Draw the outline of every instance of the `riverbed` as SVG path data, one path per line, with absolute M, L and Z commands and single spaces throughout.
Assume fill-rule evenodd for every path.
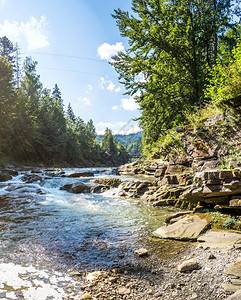
M 117 176 L 113 173 L 113 169 L 93 168 L 89 169 L 64 169 L 64 174 L 60 172 L 55 173 L 50 170 L 36 170 L 36 175 L 41 179 L 30 183 L 26 183 L 26 176 L 30 178 L 35 173 L 29 169 L 23 171 L 19 171 L 19 175 L 8 181 L 0 183 L 0 299 L 81 299 L 79 289 L 82 284 L 82 277 L 71 276 L 75 270 L 81 275 L 92 270 L 108 269 L 117 264 L 135 263 L 136 258 L 132 251 L 152 243 L 151 232 L 163 225 L 167 215 L 173 212 L 175 208 L 154 208 L 141 201 L 118 197 L 118 188 L 110 190 L 100 194 L 89 193 L 81 194 L 75 194 L 60 190 L 61 186 L 71 183 L 82 182 L 88 185 L 94 185 L 94 180 L 102 178 L 119 178 L 123 181 L 134 179 L 130 177 Z M 73 178 L 67 177 L 70 173 L 88 171 L 94 172 L 94 176 L 90 177 Z M 167 254 L 163 251 L 158 254 L 163 257 Z M 172 246 L 167 250 L 170 255 Z

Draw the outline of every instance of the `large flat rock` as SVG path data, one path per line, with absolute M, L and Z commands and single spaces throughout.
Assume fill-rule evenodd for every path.
M 201 244 L 205 247 L 216 248 L 223 248 L 227 247 L 232 246 L 238 242 L 240 239 L 241 241 L 241 235 L 240 233 L 225 231 L 217 231 L 211 230 L 202 235 L 198 238 L 198 242 L 203 243 Z
M 167 239 L 188 240 L 196 240 L 200 234 L 205 228 L 208 224 L 208 222 L 204 219 L 199 218 L 199 217 L 195 215 L 193 216 L 188 216 L 180 220 L 173 224 L 167 226 L 163 226 L 157 229 L 153 234 L 161 238 Z
M 240 300 L 241 298 L 241 290 L 238 290 L 238 291 L 233 294 L 234 295 L 229 296 L 226 300 Z

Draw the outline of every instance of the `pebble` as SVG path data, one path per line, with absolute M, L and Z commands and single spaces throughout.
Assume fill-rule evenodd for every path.
M 83 300 L 86 299 L 92 299 L 92 296 L 89 294 L 84 294 L 81 299 Z

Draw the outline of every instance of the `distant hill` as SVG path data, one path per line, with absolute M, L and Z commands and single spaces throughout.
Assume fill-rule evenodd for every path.
M 140 151 L 139 149 L 141 141 L 142 136 L 142 132 L 138 132 L 136 133 L 125 135 L 117 134 L 119 135 L 114 135 L 116 142 L 118 143 L 120 142 L 127 150 L 129 154 L 136 155 L 140 155 Z M 105 137 L 102 135 L 97 135 L 96 140 L 97 138 L 98 143 L 100 143 L 101 138 Z

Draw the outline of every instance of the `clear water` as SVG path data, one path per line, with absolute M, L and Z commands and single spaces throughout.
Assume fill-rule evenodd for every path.
M 95 172 L 95 176 L 86 178 L 50 177 L 41 182 L 37 182 L 30 184 L 24 184 L 22 180 L 23 173 L 9 181 L 0 184 L 0 264 L 0 278 L 7 277 L 6 273 L 9 267 L 18 278 L 25 276 L 26 283 L 32 282 L 29 287 L 23 288 L 9 284 L 7 280 L 0 282 L 0 298 L 9 299 L 63 299 L 68 286 L 73 284 L 70 277 L 65 277 L 68 269 L 81 270 L 92 270 L 111 266 L 120 262 L 120 257 L 124 256 L 123 260 L 129 260 L 133 255 L 132 250 L 139 245 L 141 239 L 163 224 L 165 217 L 171 210 L 152 208 L 141 202 L 118 197 L 118 188 L 101 194 L 73 194 L 66 191 L 61 191 L 60 187 L 67 183 L 82 182 L 93 185 L 93 179 L 102 178 L 118 177 L 111 174 L 111 169 L 106 170 L 97 168 L 90 170 Z M 37 295 L 29 290 L 35 288 L 36 293 L 45 284 L 45 291 L 49 289 L 49 294 Z M 91 169 L 66 169 L 66 174 L 78 171 L 85 171 Z M 46 272 L 45 280 L 38 272 Z M 39 286 L 33 283 L 33 280 L 40 280 Z M 54 290 L 57 294 L 50 293 L 55 281 Z M 129 178 L 119 177 L 124 180 L 129 180 Z

